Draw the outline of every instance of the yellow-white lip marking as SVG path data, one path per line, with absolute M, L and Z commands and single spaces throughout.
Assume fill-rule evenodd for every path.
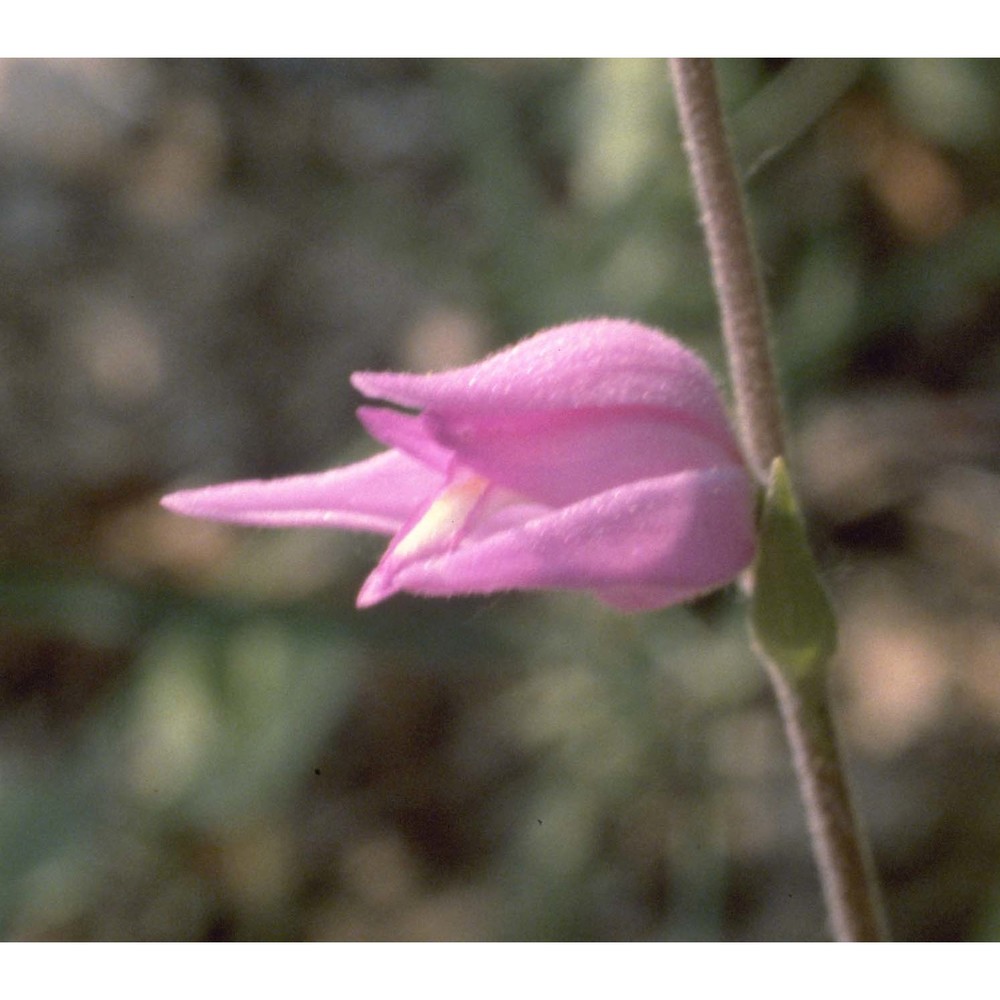
M 408 559 L 444 547 L 457 536 L 490 485 L 490 481 L 477 475 L 468 475 L 448 485 L 433 502 L 422 516 L 398 542 L 392 552 L 393 559 Z

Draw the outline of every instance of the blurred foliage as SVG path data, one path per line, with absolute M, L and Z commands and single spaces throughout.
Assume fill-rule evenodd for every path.
M 351 536 L 229 529 L 170 517 L 155 499 L 180 484 L 320 468 L 370 452 L 352 417 L 351 370 L 386 366 L 425 369 L 463 363 L 535 329 L 591 314 L 623 314 L 671 329 L 722 367 L 710 283 L 663 64 L 653 61 L 17 61 L 0 70 L 0 928 L 7 938 L 107 940 L 822 939 L 825 923 L 794 783 L 765 681 L 747 649 L 743 610 L 732 593 L 662 614 L 623 618 L 580 595 L 524 595 L 433 603 L 402 597 L 360 614 L 352 600 L 381 543 Z M 736 60 L 719 67 L 772 300 L 780 368 L 793 424 L 793 471 L 829 575 L 842 626 L 837 682 L 861 805 L 869 820 L 898 938 L 992 938 L 1000 921 L 1000 672 L 998 668 L 1000 407 L 996 317 L 1000 278 L 1000 62 Z

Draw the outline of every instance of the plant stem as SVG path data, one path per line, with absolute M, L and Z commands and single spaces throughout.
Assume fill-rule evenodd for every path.
M 739 425 L 750 466 L 761 482 L 766 482 L 774 459 L 784 454 L 783 417 L 770 349 L 767 315 L 755 254 L 723 119 L 714 66 L 708 59 L 677 59 L 670 62 L 685 147 L 699 203 L 722 320 Z M 786 670 L 757 648 L 774 687 L 791 750 L 832 929 L 839 941 L 883 940 L 885 929 L 870 853 L 859 827 L 839 752 L 829 702 L 825 662 L 805 674 Z
M 791 750 L 832 930 L 839 941 L 883 941 L 888 936 L 870 851 L 860 832 L 840 754 L 823 671 L 813 675 L 808 682 L 792 683 L 784 672 L 762 656 L 776 693 Z
M 675 59 L 670 62 L 686 151 L 699 202 L 730 367 L 738 421 L 748 462 L 760 481 L 766 482 L 773 459 L 784 454 L 783 418 L 767 328 L 767 314 L 742 195 L 722 117 L 714 66 L 710 59 Z

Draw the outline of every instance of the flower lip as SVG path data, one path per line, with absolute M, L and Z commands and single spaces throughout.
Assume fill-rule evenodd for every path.
M 754 551 L 753 521 L 750 512 L 751 483 L 743 470 L 732 467 L 704 471 L 692 470 L 627 485 L 562 508 L 533 512 L 517 525 L 493 532 L 486 531 L 462 545 L 446 546 L 424 558 L 386 569 L 381 565 L 367 581 L 360 600 L 365 607 L 401 590 L 430 596 L 518 589 L 586 589 L 622 610 L 647 610 L 691 599 L 730 581 L 749 563 Z

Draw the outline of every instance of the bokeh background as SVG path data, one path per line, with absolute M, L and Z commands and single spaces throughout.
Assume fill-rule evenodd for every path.
M 821 940 L 826 926 L 797 793 L 769 689 L 747 646 L 739 597 L 732 593 L 654 615 L 620 616 L 583 595 L 540 594 L 431 602 L 402 597 L 360 613 L 352 600 L 384 542 L 363 536 L 237 529 L 169 516 L 156 499 L 180 486 L 321 469 L 374 451 L 356 423 L 348 375 L 357 368 L 433 369 L 462 363 L 545 326 L 594 314 L 626 315 L 673 330 L 722 368 L 714 307 L 664 65 L 654 61 L 13 61 L 0 63 L 0 934 L 20 940 Z M 1000 933 L 1000 67 L 993 61 L 733 61 L 719 67 L 770 289 L 799 486 L 842 621 L 834 684 L 852 773 L 882 874 L 895 936 L 905 940 L 991 939 Z

